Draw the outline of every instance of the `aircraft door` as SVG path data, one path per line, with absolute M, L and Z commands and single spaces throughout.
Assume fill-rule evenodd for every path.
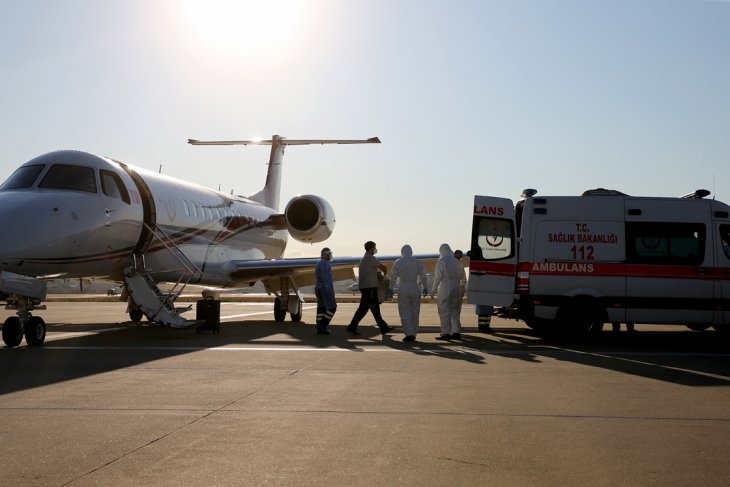
M 471 242 L 469 279 L 468 283 L 467 302 L 471 304 L 498 306 L 509 306 L 514 302 L 517 265 L 517 253 L 514 206 L 511 200 L 503 198 L 475 196 Z
M 141 206 L 132 202 L 130 193 L 119 174 L 109 170 L 101 169 L 100 176 L 102 199 L 103 203 L 100 208 L 104 218 L 108 245 L 112 246 L 114 250 L 131 250 L 139 238 L 141 223 Z

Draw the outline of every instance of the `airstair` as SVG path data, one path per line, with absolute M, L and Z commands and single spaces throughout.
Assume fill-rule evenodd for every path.
M 182 267 L 172 271 L 179 273 L 179 277 L 170 290 L 166 291 L 161 290 L 152 276 L 152 271 L 146 268 L 144 254 L 132 254 L 133 265 L 125 269 L 124 278 L 127 293 L 131 302 L 151 321 L 173 328 L 186 328 L 196 325 L 196 320 L 185 320 L 180 314 L 191 309 L 193 305 L 186 307 L 175 307 L 175 301 L 191 280 L 202 276 L 202 271 L 190 260 L 164 231 L 157 226 L 151 227 L 145 223 L 146 227 L 157 240 L 175 257 Z

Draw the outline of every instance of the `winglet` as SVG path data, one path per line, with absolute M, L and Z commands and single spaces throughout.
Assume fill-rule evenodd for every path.
M 368 138 L 367 141 L 369 143 L 381 143 L 379 137 L 371 137 L 373 138 Z

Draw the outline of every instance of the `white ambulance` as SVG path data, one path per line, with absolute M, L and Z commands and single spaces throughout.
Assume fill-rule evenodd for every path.
M 706 197 L 710 191 L 699 190 L 680 198 L 628 196 L 617 191 L 600 189 L 586 191 L 582 196 L 536 196 L 536 190 L 526 190 L 516 205 L 506 198 L 475 196 L 471 243 L 468 303 L 495 307 L 497 315 L 522 320 L 535 329 L 566 328 L 576 331 L 599 332 L 605 323 L 682 324 L 698 331 L 712 326 L 719 331 L 730 331 L 730 206 Z

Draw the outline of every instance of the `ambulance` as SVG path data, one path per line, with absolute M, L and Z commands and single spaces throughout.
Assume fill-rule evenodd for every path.
M 517 204 L 506 198 L 475 195 L 474 203 L 467 302 L 493 308 L 496 316 L 525 320 L 527 325 L 537 330 L 561 329 L 584 333 L 600 332 L 605 323 L 681 324 L 698 331 L 712 327 L 719 331 L 730 331 L 730 206 L 707 197 L 710 191 L 698 190 L 682 197 L 638 197 L 600 188 L 587 191 L 580 196 L 536 196 L 537 190 L 525 190 Z

